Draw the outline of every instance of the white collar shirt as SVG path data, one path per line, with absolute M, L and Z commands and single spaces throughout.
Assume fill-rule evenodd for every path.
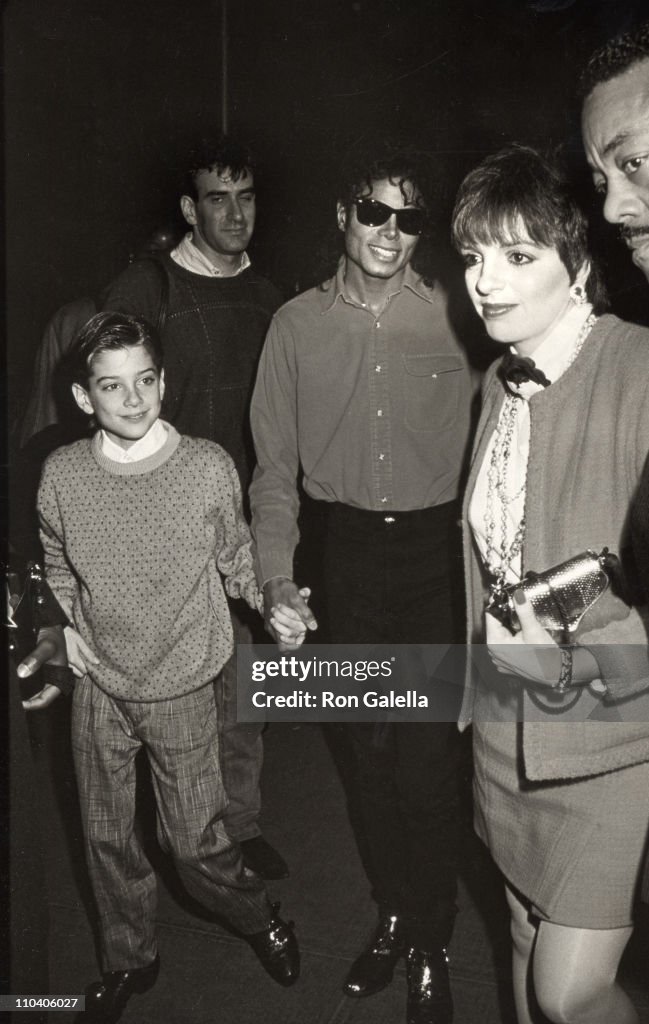
M 509 386 L 518 396 L 511 439 L 507 475 L 504 485 L 506 497 L 505 509 L 495 493 L 491 499 L 494 539 L 501 552 L 506 552 L 510 549 L 524 516 L 526 476 L 530 442 L 530 425 L 529 398 L 543 389 L 543 385 L 531 381 Z M 522 573 L 522 551 L 517 552 L 511 559 L 503 558 L 499 567 L 493 564 L 494 555 L 488 542 L 486 521 L 489 507 L 488 495 L 493 483 L 494 470 L 492 464 L 498 429 L 497 426 L 486 450 L 469 505 L 469 522 L 484 563 L 492 569 L 505 569 L 505 583 L 519 583 Z M 533 362 L 552 383 L 564 373 L 575 357 L 585 323 L 592 312 L 590 303 L 572 307 L 533 353 Z M 509 404 L 504 402 L 500 414 L 501 419 Z M 513 345 L 510 350 L 516 355 Z
M 124 449 L 113 441 L 104 430 L 101 430 L 101 445 L 102 453 L 112 461 L 120 463 L 132 463 L 140 461 L 151 456 L 163 447 L 167 439 L 167 431 L 163 421 L 157 419 L 144 436 L 127 449 Z
M 240 266 L 232 275 L 224 275 L 222 270 L 215 266 L 201 250 L 194 244 L 191 231 L 184 236 L 184 237 L 177 247 L 172 250 L 170 254 L 175 263 L 184 269 L 200 275 L 213 277 L 236 276 L 241 273 L 252 264 L 246 251 L 242 252 Z

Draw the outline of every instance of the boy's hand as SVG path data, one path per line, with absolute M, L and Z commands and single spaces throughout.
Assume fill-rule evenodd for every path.
M 297 615 L 305 629 L 313 630 L 317 629 L 317 622 L 307 602 L 310 591 L 307 587 L 299 590 L 296 584 L 290 580 L 282 577 L 269 580 L 263 588 L 264 604 L 264 618 L 266 627 L 281 649 L 289 649 L 283 647 L 284 640 L 271 621 L 273 610 L 283 606 L 288 611 Z
M 96 666 L 100 662 L 75 629 L 67 625 L 64 630 L 67 652 L 67 657 L 68 663 L 75 676 L 80 678 L 88 674 L 90 666 Z
M 297 611 L 284 604 L 280 604 L 271 608 L 269 621 L 277 638 L 277 642 L 280 650 L 294 650 L 300 647 L 304 641 L 306 634 L 306 626 Z M 306 601 L 310 595 L 310 588 L 303 588 L 298 592 Z

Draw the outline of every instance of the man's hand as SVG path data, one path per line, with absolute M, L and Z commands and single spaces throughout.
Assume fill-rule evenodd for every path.
M 17 674 L 22 680 L 31 677 L 46 663 L 62 666 L 67 665 L 66 648 L 62 626 L 43 627 L 39 632 L 37 646 L 17 667 Z M 46 684 L 40 691 L 29 699 L 22 702 L 23 709 L 30 711 L 44 709 L 60 696 L 61 690 L 52 684 Z
M 303 644 L 306 634 L 306 626 L 297 611 L 283 604 L 270 608 L 270 623 L 276 635 L 280 638 L 278 644 L 282 650 L 296 650 Z M 306 601 L 311 594 L 310 588 L 300 588 L 299 593 Z
M 304 632 L 317 629 L 317 622 L 307 602 L 310 592 L 308 588 L 299 589 L 294 582 L 285 578 L 272 578 L 263 587 L 264 605 L 264 619 L 266 628 L 273 637 L 280 650 L 290 650 L 300 645 L 304 638 L 299 623 L 304 627 Z M 296 625 L 292 631 L 294 643 L 287 640 L 284 636 L 287 617 Z M 281 614 L 282 622 L 278 616 L 278 609 L 283 606 Z
M 75 676 L 81 678 L 87 674 L 89 670 L 89 666 L 96 666 L 100 662 L 75 629 L 70 626 L 66 626 L 64 631 L 67 651 L 67 661 Z

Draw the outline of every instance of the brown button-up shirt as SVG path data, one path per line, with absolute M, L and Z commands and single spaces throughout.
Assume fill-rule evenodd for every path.
M 449 321 L 446 294 L 439 285 L 429 289 L 410 267 L 378 316 L 345 294 L 343 262 L 334 278 L 287 303 L 276 313 L 266 338 L 251 407 L 251 419 L 258 464 L 250 491 L 260 582 L 279 575 L 292 576 L 293 555 L 298 538 L 298 475 L 310 497 L 372 510 L 411 510 L 433 506 L 455 499 L 469 435 L 472 388 L 467 361 Z

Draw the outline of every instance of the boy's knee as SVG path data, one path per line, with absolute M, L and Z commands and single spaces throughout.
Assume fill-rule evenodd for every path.
M 546 983 L 535 982 L 535 992 L 537 1001 L 542 1012 L 553 1024 L 586 1024 L 593 1019 L 593 1008 L 599 1006 L 604 993 L 594 990 L 590 987 L 586 988 L 581 981 L 571 985 L 562 985 L 561 980 L 556 978 Z
M 536 931 L 532 923 L 528 920 L 512 916 L 510 923 L 510 933 L 514 950 L 520 955 L 524 955 L 529 958 L 533 947 L 536 935 Z

